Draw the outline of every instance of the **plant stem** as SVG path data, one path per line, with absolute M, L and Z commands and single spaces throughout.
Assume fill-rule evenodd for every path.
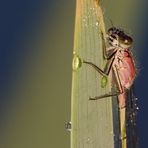
M 73 59 L 73 65 L 72 88 L 71 116 L 72 127 L 71 134 L 71 148 L 113 148 L 115 147 L 119 148 L 119 125 L 118 108 L 117 99 L 107 98 L 96 101 L 90 101 L 88 97 L 93 97 L 101 95 L 112 91 L 111 87 L 112 81 L 112 76 L 108 76 L 107 85 L 105 88 L 101 88 L 101 84 L 102 76 L 97 73 L 94 69 L 87 65 L 82 63 L 83 60 L 90 61 L 98 66 L 103 69 L 106 62 L 103 58 L 102 42 L 101 31 L 105 40 L 105 28 L 103 18 L 103 14 L 100 6 L 98 0 L 77 0 L 76 8 L 75 29 Z

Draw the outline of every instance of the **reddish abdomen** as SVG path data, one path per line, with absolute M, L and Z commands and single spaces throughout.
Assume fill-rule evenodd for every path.
M 121 60 L 123 61 L 118 62 L 119 65 L 117 66 L 118 68 L 118 72 L 119 76 L 122 86 L 128 89 L 129 89 L 131 85 L 132 85 L 136 75 L 136 70 L 135 65 L 133 59 L 129 56 L 125 57 Z

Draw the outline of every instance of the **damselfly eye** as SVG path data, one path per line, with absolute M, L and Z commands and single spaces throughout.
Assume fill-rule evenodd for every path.
M 126 35 L 125 41 L 124 39 L 125 44 L 130 45 L 133 43 L 133 39 L 131 37 L 127 36 Z
M 126 43 L 128 43 L 128 40 L 123 41 Z
M 130 36 L 124 35 L 125 36 L 120 36 L 120 43 L 126 45 L 131 45 L 133 41 L 133 40 Z

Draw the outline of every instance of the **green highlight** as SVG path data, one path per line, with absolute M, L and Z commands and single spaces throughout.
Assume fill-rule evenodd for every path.
M 82 65 L 82 61 L 79 56 L 75 53 L 74 54 L 72 66 L 73 70 L 75 71 L 79 69 Z
M 101 80 L 101 87 L 104 88 L 105 88 L 108 82 L 108 80 L 106 76 L 103 76 Z

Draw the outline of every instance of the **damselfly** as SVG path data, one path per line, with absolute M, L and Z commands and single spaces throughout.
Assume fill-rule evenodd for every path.
M 107 49 L 105 41 L 103 37 L 103 32 L 102 35 L 103 55 L 105 57 L 103 58 L 107 60 L 107 63 L 104 69 L 99 68 L 99 67 L 90 61 L 87 61 L 83 60 L 83 64 L 84 63 L 91 66 L 92 67 L 103 76 L 102 80 L 102 86 L 105 87 L 107 81 L 106 80 L 111 71 L 113 71 L 114 76 L 116 80 L 117 91 L 112 93 L 112 92 L 98 96 L 88 98 L 91 100 L 96 100 L 104 98 L 113 96 L 117 96 L 118 98 L 119 113 L 120 119 L 120 136 L 122 148 L 126 146 L 123 145 L 126 145 L 127 141 L 126 124 L 127 124 L 126 119 L 127 93 L 130 89 L 135 79 L 136 75 L 136 69 L 134 60 L 132 54 L 130 50 L 133 42 L 133 39 L 122 30 L 118 28 L 114 27 L 111 27 L 107 32 L 107 39 L 109 46 Z M 132 114 L 133 116 L 133 111 Z

